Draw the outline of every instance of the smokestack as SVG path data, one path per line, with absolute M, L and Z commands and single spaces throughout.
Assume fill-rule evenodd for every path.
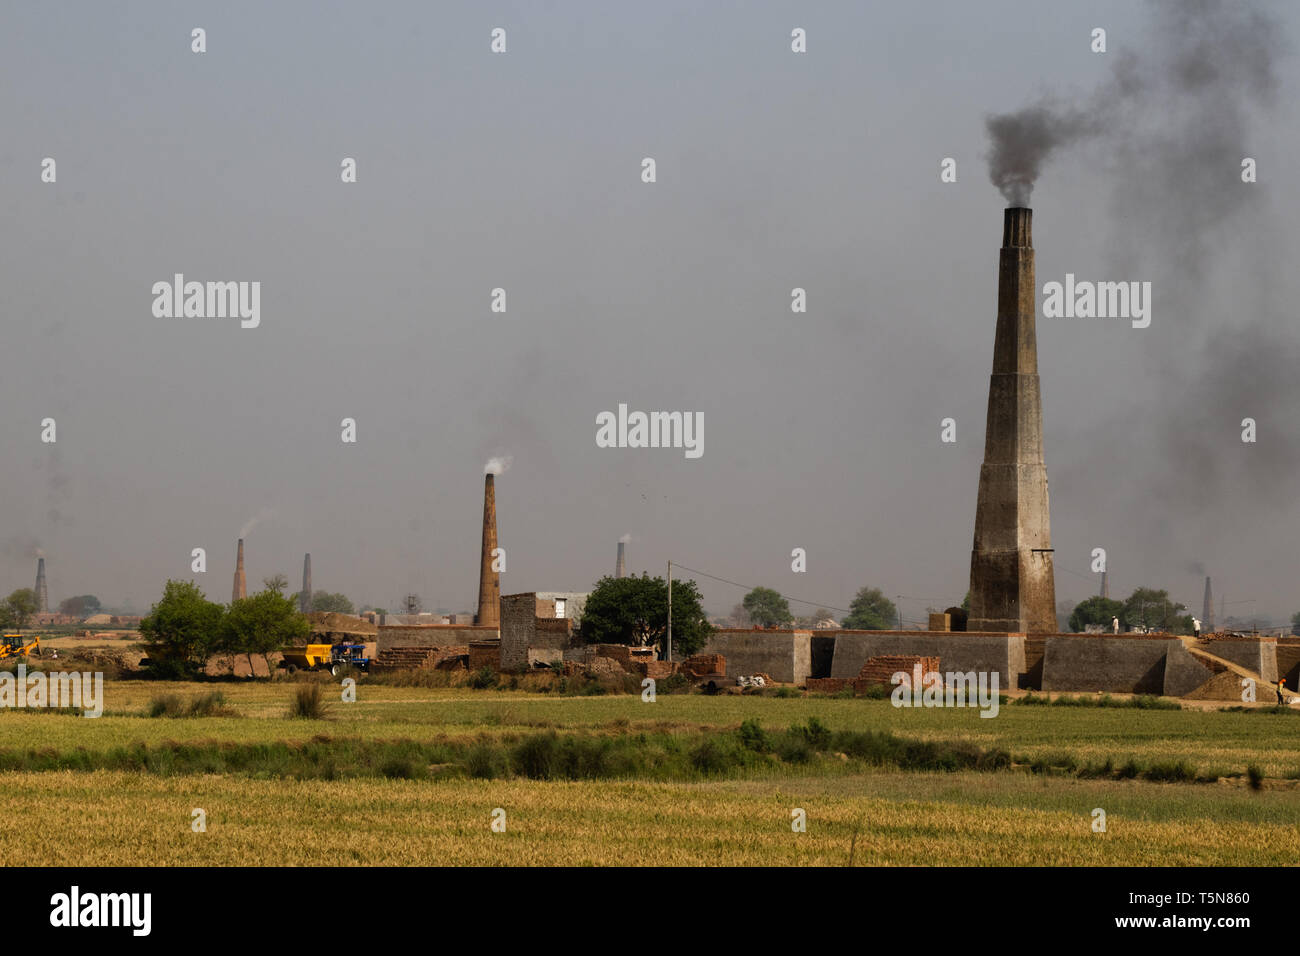
M 1108 572 L 1104 571 L 1102 573 L 1099 595 L 1105 599 L 1109 599 Z
M 303 580 L 302 591 L 300 595 L 300 610 L 305 614 L 311 611 L 312 596 L 311 565 L 310 553 L 306 553 L 304 559 Z
M 35 588 L 35 592 L 37 603 L 37 609 L 38 613 L 48 613 L 48 598 L 45 569 L 45 559 L 41 556 L 38 560 L 38 565 Z
M 625 543 L 620 540 L 617 545 L 617 554 L 615 578 L 623 578 L 626 576 L 625 565 Z
M 234 576 L 232 598 L 232 602 L 246 597 L 246 582 L 244 560 L 244 542 L 241 537 L 238 541 L 237 562 Z
M 1048 486 L 1043 454 L 1040 392 L 1036 350 L 1036 295 L 1031 210 L 1022 206 L 1005 209 L 999 276 L 998 306 L 993 363 L 988 396 L 985 453 L 980 475 L 971 571 L 970 631 L 1049 633 L 1056 631 L 1053 553 L 1050 542 Z
M 1202 633 L 1215 633 L 1215 627 L 1214 606 L 1212 597 L 1211 578 L 1207 575 L 1205 582 L 1204 597 L 1202 619 Z
M 493 569 L 494 557 L 492 552 L 497 548 L 497 528 L 494 483 L 494 476 L 490 471 L 485 477 L 481 562 L 477 624 L 487 626 L 500 626 L 500 589 L 499 572 Z

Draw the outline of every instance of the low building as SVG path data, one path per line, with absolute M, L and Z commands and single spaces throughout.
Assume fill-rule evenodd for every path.
M 538 661 L 550 663 L 562 660 L 565 652 L 578 645 L 581 616 L 588 594 L 583 592 L 525 592 L 519 594 L 503 595 L 501 599 L 501 627 L 500 668 L 504 671 L 525 671 Z

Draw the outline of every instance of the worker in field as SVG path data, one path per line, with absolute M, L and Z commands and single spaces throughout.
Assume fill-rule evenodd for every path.
M 1285 678 L 1280 678 L 1277 687 L 1277 696 L 1279 705 L 1286 705 L 1286 700 L 1283 691 L 1285 683 Z
M 1118 635 L 1120 627 L 1118 616 L 1113 617 L 1112 623 L 1113 633 Z
M 1199 639 L 1201 632 L 1201 621 L 1194 617 L 1192 619 L 1194 631 L 1194 636 Z

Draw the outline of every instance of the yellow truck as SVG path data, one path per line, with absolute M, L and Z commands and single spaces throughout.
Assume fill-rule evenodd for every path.
M 282 660 L 280 665 L 288 670 L 291 674 L 300 669 L 307 670 L 316 670 L 327 669 L 336 676 L 345 667 L 350 666 L 362 671 L 368 671 L 371 661 L 365 655 L 365 644 L 338 643 L 338 644 L 309 644 L 304 647 L 286 648 L 282 651 Z
M 16 634 L 4 634 L 0 642 L 0 660 L 15 657 L 28 657 L 34 648 L 39 656 L 43 656 L 40 646 L 40 636 L 33 636 L 30 642 L 25 642 L 23 635 Z

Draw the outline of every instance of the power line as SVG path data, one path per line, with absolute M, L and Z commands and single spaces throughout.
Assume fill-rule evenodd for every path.
M 674 566 L 688 572 L 750 591 L 755 590 L 754 586 L 747 585 L 684 566 L 674 561 Z M 821 602 L 814 602 L 796 598 L 777 592 L 783 599 L 823 609 L 845 613 L 852 613 L 852 609 L 840 608 Z

